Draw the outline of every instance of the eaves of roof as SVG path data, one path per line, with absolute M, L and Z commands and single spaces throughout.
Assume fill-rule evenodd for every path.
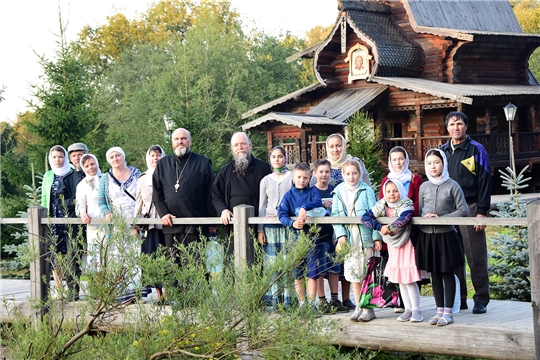
M 472 104 L 474 97 L 498 96 L 507 95 L 540 95 L 540 86 L 534 85 L 509 85 L 487 84 L 452 84 L 417 78 L 378 77 L 373 77 L 371 80 L 376 83 L 396 87 L 402 89 L 428 94 L 458 101 L 467 104 Z
M 265 104 L 261 105 L 246 112 L 241 115 L 241 119 L 245 119 L 260 112 L 282 103 L 299 96 L 314 90 L 318 88 L 326 86 L 325 84 L 316 83 L 306 87 L 293 92 L 274 100 Z
M 302 114 L 297 114 L 277 112 L 272 112 L 252 121 L 242 125 L 242 130 L 245 131 L 256 127 L 268 122 L 278 122 L 300 128 L 304 127 L 306 125 L 325 125 L 344 126 L 344 123 L 329 118 L 325 116 Z
M 317 105 L 309 110 L 306 114 L 313 115 L 323 115 L 338 121 L 343 122 L 356 112 L 366 108 L 389 87 L 387 86 L 372 86 L 368 87 L 352 89 L 346 89 L 338 91 L 322 101 Z

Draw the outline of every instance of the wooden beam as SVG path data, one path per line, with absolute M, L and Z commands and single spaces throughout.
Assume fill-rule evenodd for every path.
M 422 109 L 419 101 L 417 101 L 415 105 L 416 127 L 416 147 L 417 161 L 423 161 L 422 140 L 421 141 L 422 135 L 422 127 L 423 121 L 422 117 L 423 111 Z
M 255 257 L 253 240 L 250 233 L 248 223 L 248 218 L 253 217 L 255 213 L 253 206 L 247 205 L 240 205 L 233 208 L 234 230 L 234 259 L 236 267 L 240 267 L 246 264 L 253 264 Z
M 308 162 L 307 157 L 307 138 L 305 129 L 301 129 L 300 140 L 300 148 L 301 153 L 300 154 L 301 162 L 307 163 Z
M 529 245 L 529 258 L 530 272 L 531 294 L 532 318 L 533 321 L 536 359 L 540 359 L 540 285 L 540 248 L 539 244 L 540 230 L 540 201 L 535 201 L 527 206 L 528 231 Z
M 47 225 L 42 224 L 41 220 L 47 218 L 47 209 L 41 206 L 36 206 L 28 208 L 28 240 L 30 251 L 35 253 L 37 257 L 30 263 L 30 272 L 31 286 L 30 290 L 32 299 L 38 300 L 43 305 L 47 300 L 50 286 L 50 264 L 47 258 L 50 256 L 47 239 L 48 233 Z M 45 307 L 40 307 L 34 313 L 35 321 L 40 321 L 46 312 Z

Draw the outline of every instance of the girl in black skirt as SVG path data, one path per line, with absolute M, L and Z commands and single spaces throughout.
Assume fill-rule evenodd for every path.
M 455 221 L 447 225 L 423 225 L 419 227 L 420 231 L 418 235 L 416 250 L 417 269 L 432 272 L 432 286 L 437 308 L 436 315 L 429 319 L 429 324 L 441 326 L 453 323 L 453 306 L 456 288 L 454 269 L 464 266 L 464 260 L 463 249 L 453 224 L 460 220 Z M 468 215 L 468 208 L 463 192 L 458 184 L 448 176 L 447 161 L 443 151 L 436 149 L 431 149 L 426 153 L 425 162 L 425 171 L 429 181 L 421 185 L 419 195 L 419 205 L 422 217 L 464 217 Z

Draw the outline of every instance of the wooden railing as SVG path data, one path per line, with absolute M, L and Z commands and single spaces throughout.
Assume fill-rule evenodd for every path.
M 416 217 L 412 219 L 412 224 L 423 225 L 477 225 L 518 226 L 527 226 L 529 230 L 529 243 L 531 295 L 536 351 L 536 358 L 540 359 L 540 300 L 540 200 L 527 205 L 527 218 L 479 218 L 475 217 L 455 218 L 446 217 L 426 218 Z M 39 250 L 39 255 L 30 265 L 31 295 L 32 299 L 47 300 L 50 282 L 43 280 L 50 279 L 49 268 L 46 255 L 49 251 L 43 239 L 47 238 L 48 226 L 53 223 L 70 224 L 74 225 L 83 223 L 80 219 L 72 218 L 48 218 L 45 208 L 39 206 L 28 209 L 28 219 L 12 218 L 0 219 L 0 224 L 28 224 L 29 244 L 32 248 Z M 241 205 L 234 208 L 232 222 L 234 226 L 234 250 L 235 264 L 239 266 L 245 263 L 251 263 L 254 259 L 254 243 L 250 236 L 249 226 L 259 224 L 279 224 L 278 218 L 255 217 L 253 206 Z M 308 223 L 327 224 L 361 224 L 360 217 L 320 217 L 318 218 L 308 218 Z M 196 225 L 216 225 L 221 223 L 220 217 L 212 218 L 192 218 L 174 219 L 173 224 Z M 138 224 L 154 224 L 161 223 L 160 219 L 126 219 L 129 223 Z M 393 218 L 382 217 L 377 219 L 384 224 L 392 223 Z M 92 224 L 105 224 L 105 219 L 93 219 Z M 37 317 L 44 309 L 38 310 Z

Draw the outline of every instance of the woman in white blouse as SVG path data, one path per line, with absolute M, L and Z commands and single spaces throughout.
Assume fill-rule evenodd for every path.
M 153 145 L 147 150 L 146 157 L 147 170 L 139 177 L 137 184 L 135 214 L 137 217 L 154 218 L 160 218 L 157 212 L 156 208 L 152 202 L 153 189 L 152 182 L 153 173 L 159 160 L 165 156 L 163 148 L 158 145 Z M 158 249 L 159 245 L 165 246 L 164 236 L 162 230 L 162 224 L 156 224 L 154 225 L 149 225 L 146 231 L 138 230 L 143 241 L 141 245 L 141 252 L 145 254 L 154 254 Z M 161 284 L 156 284 L 157 299 L 158 303 L 162 301 L 162 288 Z M 143 296 L 147 290 L 143 288 Z M 167 301 L 167 293 L 164 300 Z
M 91 224 L 92 218 L 101 218 L 100 210 L 97 202 L 99 182 L 101 175 L 97 158 L 91 154 L 84 154 L 80 161 L 80 165 L 87 176 L 77 185 L 76 192 L 76 213 L 86 225 L 87 233 L 87 263 L 91 269 L 96 268 L 99 264 L 99 254 L 98 250 L 105 234 L 100 230 L 102 225 Z

